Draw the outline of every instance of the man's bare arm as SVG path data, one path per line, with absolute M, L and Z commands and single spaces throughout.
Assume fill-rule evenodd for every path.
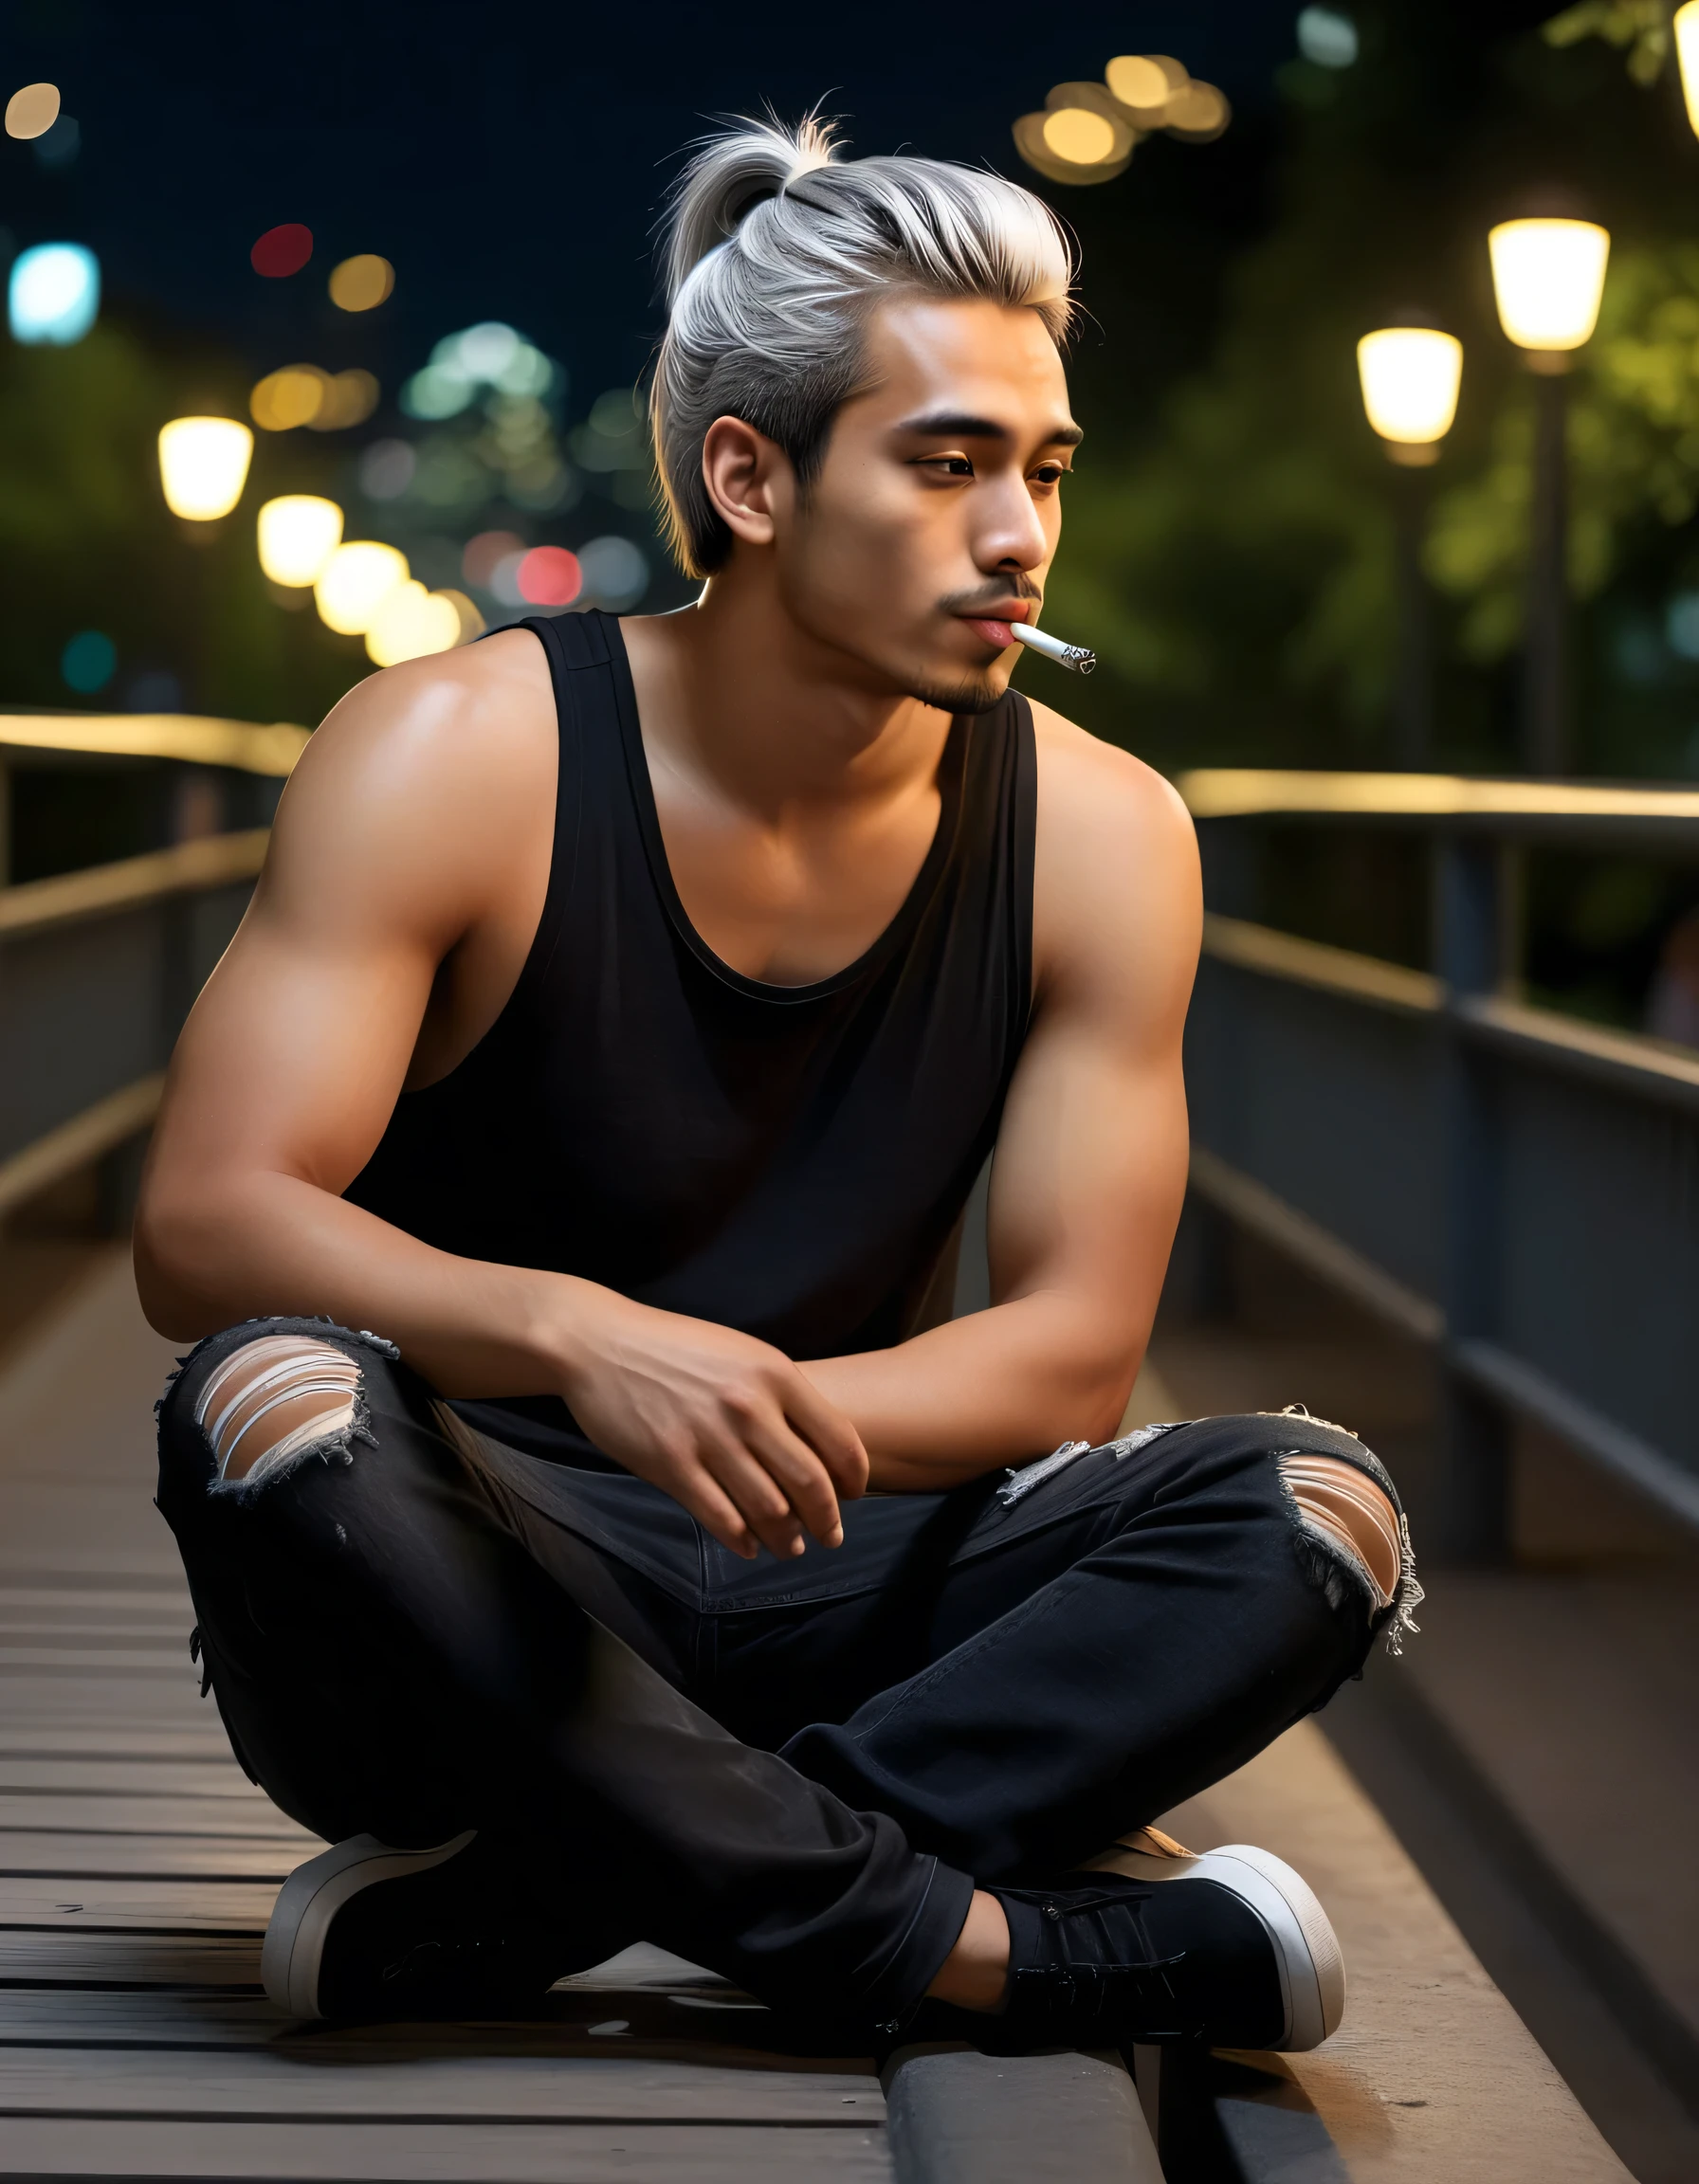
M 375 1149 L 408 1074 L 440 967 L 471 947 L 522 960 L 546 884 L 557 748 L 546 666 L 534 640 L 520 633 L 464 653 L 388 671 L 354 691 L 314 739 L 287 789 L 251 911 L 197 1004 L 174 1055 L 137 1223 L 137 1272 L 145 1309 L 162 1333 L 192 1338 L 250 1316 L 321 1315 L 385 1333 L 445 1394 L 559 1393 L 609 1454 L 667 1488 L 730 1547 L 799 1552 L 803 1524 L 825 1539 L 839 1536 L 836 1491 L 859 1492 L 866 1462 L 852 1427 L 788 1359 L 736 1331 L 655 1311 L 571 1276 L 467 1261 L 432 1248 L 340 1198 Z M 515 882 L 516 844 L 528 842 L 536 869 L 530 889 Z
M 1199 945 L 1201 901 L 1195 837 L 1179 798 L 1152 772 L 1037 708 L 1040 755 L 1034 939 L 1037 973 L 1034 1020 L 1008 1100 L 992 1178 L 989 1233 L 993 1306 L 884 1352 L 808 1363 L 805 1369 L 855 1423 L 871 1458 L 871 1483 L 887 1490 L 936 1488 L 1044 1453 L 1065 1439 L 1103 1440 L 1119 1423 L 1147 1340 L 1186 1184 L 1187 1129 L 1179 1042 Z

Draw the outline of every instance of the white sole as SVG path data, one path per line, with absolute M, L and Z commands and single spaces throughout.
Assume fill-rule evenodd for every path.
M 1208 1878 L 1233 1892 L 1257 1915 L 1270 1939 L 1280 1977 L 1285 2017 L 1283 2036 L 1270 2046 L 1276 2051 L 1305 2051 L 1318 2047 L 1337 2029 L 1344 2011 L 1346 1983 L 1343 1954 L 1331 1922 L 1313 1890 L 1290 1866 L 1264 1848 L 1244 1845 L 1230 1845 L 1182 1858 L 1152 1855 L 1116 1847 L 1089 1862 L 1090 1868 L 1114 1871 L 1148 1883 Z
M 261 1961 L 263 1985 L 273 2003 L 292 2017 L 312 2019 L 323 2016 L 317 1998 L 324 1941 L 337 1912 L 367 1885 L 426 1871 L 450 1859 L 473 1841 L 476 1830 L 466 1830 L 443 1845 L 421 1850 L 398 1849 L 369 1834 L 348 1838 L 295 1869 L 280 1891 L 264 1940 Z

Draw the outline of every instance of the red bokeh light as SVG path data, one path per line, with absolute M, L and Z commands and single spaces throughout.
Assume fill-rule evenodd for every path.
M 515 579 L 521 597 L 534 605 L 566 606 L 577 597 L 583 586 L 578 557 L 561 547 L 542 546 L 532 549 L 521 563 Z
M 313 237 L 309 228 L 300 223 L 288 223 L 270 228 L 255 242 L 250 252 L 250 261 L 256 273 L 267 278 L 285 278 L 301 270 L 309 261 L 313 248 Z

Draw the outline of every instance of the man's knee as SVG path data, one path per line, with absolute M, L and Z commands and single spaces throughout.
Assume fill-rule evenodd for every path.
M 309 1320 L 258 1320 L 211 1339 L 191 1356 L 160 1405 L 162 1470 L 183 1474 L 209 1492 L 247 1498 L 312 1460 L 348 1461 L 357 1442 L 371 1440 L 366 1397 L 366 1371 L 375 1355 L 394 1357 L 393 1348 L 376 1338 Z

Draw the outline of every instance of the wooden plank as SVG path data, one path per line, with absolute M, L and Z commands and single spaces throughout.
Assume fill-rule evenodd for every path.
M 0 1928 L 0 1980 L 30 1983 L 36 1986 L 103 1986 L 111 1988 L 246 1988 L 260 1993 L 260 1933 L 179 1935 L 81 1930 L 68 1920 L 58 1930 Z
M 192 1800 L 214 1800 L 226 1807 L 258 1806 L 274 1811 L 264 1792 L 249 1782 L 228 1754 L 222 1766 L 198 1759 L 105 1757 L 77 1754 L 24 1757 L 0 1756 L 0 1794 L 18 1793 L 98 1796 L 158 1795 Z
M 883 2120 L 885 2102 L 876 2078 L 865 2063 L 822 2069 L 795 2065 L 788 2058 L 743 2056 L 732 2065 L 572 2052 L 563 2039 L 551 2053 L 487 2056 L 450 2051 L 444 2045 L 402 2052 L 398 2060 L 365 2060 L 341 2042 L 297 2041 L 285 2047 L 245 2048 L 225 2052 L 213 2070 L 193 2052 L 113 2047 L 87 2050 L 0 2048 L 0 2115 L 223 2116 L 273 2123 L 295 2120 L 454 2121 L 469 2119 L 570 2121 L 639 2116 L 645 2120 L 798 2122 L 844 2129 Z M 627 2036 L 610 2033 L 592 2044 L 611 2051 Z
M 166 1764 L 228 1765 L 238 1782 L 247 1784 L 235 1764 L 220 1721 L 152 1729 L 145 1737 L 125 1731 L 126 1724 L 71 1723 L 50 1720 L 0 1723 L 0 1760 L 36 1765 L 65 1757 L 111 1767 Z
M 0 1787 L 0 1866 L 7 1865 L 6 1834 L 64 1830 L 77 1835 L 171 1836 L 254 1839 L 297 1847 L 297 1859 L 322 1847 L 320 1840 L 285 1816 L 240 1777 L 248 1797 L 125 1793 L 15 1793 Z
M 45 1876 L 223 1882 L 233 1879 L 272 1882 L 275 1889 L 302 1860 L 323 1847 L 319 1839 L 297 1833 L 250 1841 L 180 1835 L 41 1833 L 18 1830 L 0 1833 L 0 1878 Z
M 186 1934 L 220 1932 L 263 1933 L 275 1902 L 278 1884 L 245 1880 L 132 1879 L 67 1882 L 41 1877 L 0 1877 L 0 1928 L 28 1927 L 149 1931 Z
M 21 2119 L 9 2121 L 0 2165 L 2 2175 L 288 2180 L 331 2179 L 377 2184 L 403 2177 L 418 2184 L 605 2184 L 614 2175 L 625 2184 L 777 2184 L 780 2179 L 817 2184 L 891 2184 L 892 2172 L 884 2131 L 862 2124 L 818 2129 L 680 2123 L 523 2124 L 494 2130 L 487 2124 L 390 2123 L 379 2126 L 283 2121 L 256 2129 L 230 2122 Z

